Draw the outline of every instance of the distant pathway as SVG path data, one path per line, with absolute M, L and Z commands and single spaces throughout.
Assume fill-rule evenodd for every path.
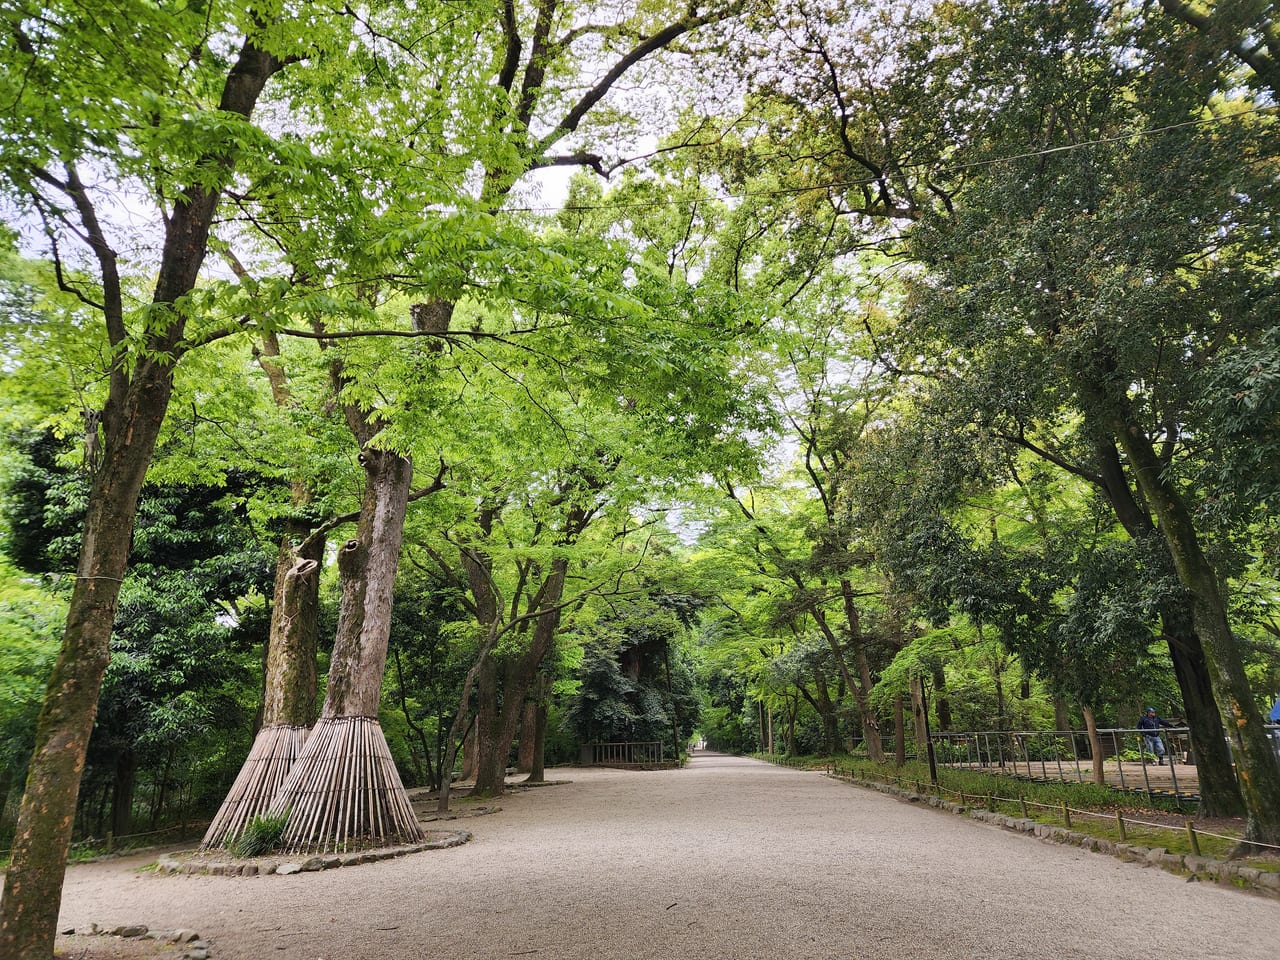
M 1014 834 L 803 772 L 715 754 L 700 754 L 685 770 L 644 773 L 598 770 L 557 770 L 551 776 L 574 781 L 505 797 L 498 814 L 464 820 L 476 839 L 462 847 L 312 874 L 247 878 L 137 875 L 137 860 L 75 866 L 68 873 L 61 925 L 144 923 L 153 928 L 195 928 L 212 943 L 212 960 L 378 960 L 540 958 L 559 960 L 749 960 L 989 958 L 1215 958 L 1274 960 L 1280 939 L 1280 902 Z

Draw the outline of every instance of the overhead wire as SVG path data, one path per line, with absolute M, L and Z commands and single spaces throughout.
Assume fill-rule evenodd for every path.
M 1082 149 L 1129 141 L 1138 138 L 1161 135 L 1185 128 L 1220 124 L 1259 114 L 1280 112 L 1280 105 L 1266 105 L 1240 111 L 1117 134 L 1112 136 L 1049 147 L 1003 156 L 950 164 L 940 158 L 895 164 L 896 171 L 940 166 L 948 175 L 997 165 L 1059 154 Z M 854 187 L 875 186 L 885 177 L 868 175 L 864 177 L 765 190 L 722 193 L 704 193 L 694 197 L 623 201 L 614 203 L 531 206 L 516 206 L 504 208 L 509 213 L 548 213 L 655 208 L 692 205 L 700 203 L 771 198 Z M 690 148 L 718 146 L 721 140 L 700 144 L 690 144 Z

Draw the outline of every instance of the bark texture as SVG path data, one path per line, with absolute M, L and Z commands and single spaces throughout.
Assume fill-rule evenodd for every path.
M 1197 769 L 1201 795 L 1200 817 L 1243 816 L 1244 805 L 1215 697 L 1203 646 L 1194 626 L 1190 600 L 1164 601 L 1160 610 L 1163 637 L 1168 647 L 1182 699 Z M 1100 470 L 1099 483 L 1122 526 L 1133 540 L 1160 541 L 1172 567 L 1173 556 L 1148 512 L 1138 501 L 1131 489 L 1113 439 L 1103 434 L 1094 444 Z
M 504 658 L 500 664 L 494 659 L 493 664 L 501 673 L 501 699 L 500 704 L 494 690 L 492 705 L 497 707 L 489 714 L 489 727 L 479 729 L 477 768 L 474 794 L 480 796 L 499 796 L 505 788 L 506 761 L 518 730 L 524 703 L 542 665 L 554 642 L 561 618 L 560 604 L 568 567 L 568 560 L 562 556 L 552 560 L 551 568 L 537 595 L 537 607 L 540 611 L 535 619 L 529 644 L 520 653 Z M 481 709 L 485 707 L 485 688 L 481 685 Z M 576 526 L 576 521 L 571 518 L 570 527 Z

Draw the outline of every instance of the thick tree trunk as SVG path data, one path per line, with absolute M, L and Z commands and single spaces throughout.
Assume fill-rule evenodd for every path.
M 1060 697 L 1053 697 L 1052 703 L 1054 711 L 1054 718 L 1055 730 L 1060 731 L 1066 731 L 1071 729 L 1070 724 L 1069 706 L 1065 700 Z
M 535 711 L 535 720 L 533 762 L 526 782 L 533 783 L 540 783 L 545 781 L 545 749 L 548 712 L 545 689 L 545 675 L 538 680 L 540 689 Z
M 389 640 L 393 592 L 412 474 L 411 461 L 392 452 L 364 446 L 361 457 L 367 475 L 357 537 L 343 545 L 338 558 L 342 593 L 325 703 L 319 721 L 271 806 L 272 812 L 290 814 L 283 841 L 290 850 L 302 851 L 340 849 L 353 842 L 399 843 L 419 839 L 423 834 L 409 802 L 377 719 Z
M 524 705 L 518 737 L 518 752 L 517 769 L 518 773 L 528 774 L 532 771 L 536 749 L 535 744 L 535 739 L 537 720 L 537 703 L 533 700 L 528 700 Z
M 1200 817 L 1235 817 L 1244 815 L 1245 810 L 1231 755 L 1222 724 L 1200 638 L 1192 625 L 1190 604 L 1170 602 L 1164 605 L 1161 614 L 1163 630 L 1180 690 L 1196 766 L 1201 801 L 1197 812 Z
M 1221 584 L 1201 545 L 1192 514 L 1181 495 L 1168 481 L 1149 437 L 1122 414 L 1113 413 L 1112 427 L 1133 468 L 1140 489 L 1158 518 L 1160 531 L 1170 551 L 1182 585 L 1189 592 L 1193 626 L 1201 641 L 1209 666 L 1214 695 L 1222 715 L 1228 719 L 1231 746 L 1236 762 L 1239 786 L 1247 812 L 1246 839 L 1280 845 L 1280 769 L 1244 669 L 1239 647 L 1231 629 Z
M 539 594 L 538 606 L 541 611 L 536 618 L 528 647 L 519 654 L 505 659 L 501 666 L 501 703 L 494 711 L 487 744 L 482 745 L 476 779 L 476 794 L 482 796 L 499 796 L 505 788 L 506 761 L 516 734 L 527 694 L 552 647 L 561 618 L 560 605 L 569 562 L 563 557 L 556 557 Z M 480 705 L 483 710 L 485 694 L 482 688 Z
M 1175 599 L 1162 602 L 1160 609 L 1162 627 L 1181 694 L 1196 764 L 1201 800 L 1198 814 L 1203 817 L 1242 816 L 1244 805 L 1215 697 L 1203 647 L 1194 627 L 1189 599 Z M 1145 509 L 1136 500 L 1128 482 L 1113 439 L 1101 435 L 1093 444 L 1100 468 L 1101 486 L 1122 526 L 1134 541 L 1158 542 L 1173 569 L 1172 553 Z M 1106 433 L 1101 427 L 1096 427 L 1098 434 Z
M 103 418 L 102 462 L 91 488 L 82 535 L 81 551 L 62 644 L 46 691 L 0 909 L 0 956 L 8 960 L 45 960 L 52 955 L 65 868 L 79 787 L 102 679 L 109 660 L 109 642 L 121 583 L 125 573 L 137 500 L 171 396 L 173 382 L 172 357 L 178 355 L 186 318 L 173 306 L 194 289 L 207 249 L 209 232 L 221 190 L 204 186 L 190 187 L 174 206 L 168 222 L 153 302 L 156 322 L 168 315 L 171 323 L 154 335 L 130 372 L 123 352 L 125 336 L 120 283 L 114 255 L 101 234 L 89 198 L 79 192 L 78 177 L 68 177 L 85 230 L 103 271 L 103 297 L 109 341 L 122 350 L 112 369 Z M 269 77 L 281 66 L 275 58 L 246 40 L 225 82 L 219 108 L 248 118 Z M 221 169 L 223 179 L 231 173 L 231 153 L 207 156 L 206 171 Z
M 469 733 L 464 742 L 463 748 L 463 765 L 461 773 L 461 778 L 466 781 L 474 781 L 477 771 L 479 750 L 478 739 L 478 723 L 473 722 Z
M 278 552 L 271 625 L 269 633 L 261 726 L 243 766 L 202 840 L 202 848 L 225 847 L 237 840 L 251 819 L 267 811 L 301 751 L 315 718 L 317 689 L 316 654 L 320 564 L 324 548 L 324 538 L 316 538 L 295 555 L 287 535 Z
M 143 361 L 127 396 L 113 400 L 118 409 L 109 420 L 104 443 L 104 461 L 92 487 L 82 537 L 82 550 L 61 648 L 51 675 L 39 719 L 0 909 L 0 956 L 10 960 L 47 960 L 52 955 L 56 921 L 88 741 L 96 714 L 100 687 L 109 659 L 109 643 L 120 586 L 124 577 L 136 502 L 171 391 L 171 371 Z
M 505 771 L 511 741 L 503 737 L 503 713 L 499 700 L 499 674 L 505 671 L 505 663 L 491 655 L 481 666 L 477 688 L 478 701 L 474 744 L 475 774 L 473 796 L 486 797 L 501 795 L 505 784 Z

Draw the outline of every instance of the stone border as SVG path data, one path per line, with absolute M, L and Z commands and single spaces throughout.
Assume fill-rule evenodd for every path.
M 305 872 L 313 872 L 386 860 L 424 851 L 456 847 L 470 841 L 473 836 L 468 830 L 455 831 L 432 831 L 445 836 L 415 844 L 374 849 L 344 854 L 328 854 L 310 857 L 304 860 L 272 858 L 258 858 L 250 860 L 181 860 L 182 856 L 195 854 L 197 850 L 161 856 L 156 862 L 157 873 L 170 874 L 229 876 L 290 875 Z
M 210 946 L 193 930 L 181 929 L 164 931 L 152 930 L 141 924 L 122 925 L 111 928 L 103 928 L 93 922 L 88 929 L 80 929 L 70 928 L 59 931 L 59 936 L 108 936 L 120 939 L 155 941 L 161 943 L 173 944 L 184 947 L 179 960 L 210 960 Z
M 827 774 L 832 779 L 870 789 L 914 803 L 925 803 L 932 807 L 1016 832 L 1105 854 L 1124 860 L 1157 867 L 1174 874 L 1186 876 L 1188 881 L 1211 880 L 1220 884 L 1280 899 L 1280 872 L 1261 870 L 1241 864 L 1208 857 L 1171 853 L 1162 847 L 1151 848 L 1082 834 L 1063 827 L 958 804 L 935 796 L 927 796 L 886 784 L 852 777 Z

